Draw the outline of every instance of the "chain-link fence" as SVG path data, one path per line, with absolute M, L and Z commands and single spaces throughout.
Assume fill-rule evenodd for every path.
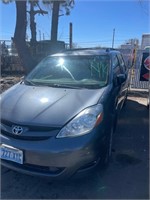
M 24 71 L 16 49 L 14 43 L 10 40 L 0 40 L 0 54 L 1 60 L 0 58 L 1 68 L 1 72 L 4 73 L 9 73 L 16 72 L 23 73 Z M 50 41 L 46 40 L 44 41 L 39 41 L 35 44 L 34 45 L 29 42 L 27 42 L 27 44 L 31 53 L 31 54 L 34 58 L 38 62 L 43 58 L 46 56 L 57 52 L 65 49 L 65 43 L 61 41 L 57 41 L 55 44 Z
M 6 41 L 1 40 L 0 43 L 0 51 L 1 63 L 0 61 L 1 65 L 1 73 L 9 73 L 16 72 L 23 73 L 24 71 L 23 66 L 22 68 L 21 62 L 18 55 L 17 51 L 14 44 L 11 40 L 4 40 Z

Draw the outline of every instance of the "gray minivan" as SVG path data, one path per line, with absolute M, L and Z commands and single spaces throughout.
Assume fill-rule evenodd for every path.
M 88 171 L 99 165 L 107 165 L 111 152 L 112 140 L 113 134 L 116 124 L 118 114 L 126 99 L 128 86 L 127 71 L 123 58 L 119 51 L 108 49 L 104 50 L 96 49 L 78 49 L 55 54 L 44 58 L 23 80 L 6 91 L 1 96 L 1 164 L 6 167 L 23 173 L 56 179 L 65 178 L 69 177 L 73 175 Z

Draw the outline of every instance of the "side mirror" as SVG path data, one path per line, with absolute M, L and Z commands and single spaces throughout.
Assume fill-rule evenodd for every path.
M 121 74 L 117 75 L 117 81 L 118 85 L 119 85 L 125 82 L 127 78 L 126 74 Z

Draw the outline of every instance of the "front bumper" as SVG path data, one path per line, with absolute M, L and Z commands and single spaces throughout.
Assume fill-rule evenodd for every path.
M 90 133 L 83 136 L 78 137 L 74 138 L 66 138 L 56 139 L 55 137 L 51 137 L 45 140 L 37 141 L 18 140 L 13 138 L 10 139 L 2 134 L 1 139 L 1 143 L 14 147 L 23 151 L 23 164 L 19 164 L 9 161 L 1 160 L 2 165 L 6 167 L 26 174 L 39 176 L 43 177 L 47 177 L 53 179 L 62 179 L 67 178 L 71 176 L 76 173 L 88 171 L 92 168 L 96 166 L 99 160 L 100 154 L 100 144 L 102 140 L 99 136 L 98 138 L 95 131 Z

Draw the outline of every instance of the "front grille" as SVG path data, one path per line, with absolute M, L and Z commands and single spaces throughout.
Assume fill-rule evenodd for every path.
M 43 132 L 50 131 L 58 130 L 60 128 L 58 127 L 54 127 L 40 126 L 36 125 L 22 124 L 14 122 L 12 122 L 5 120 L 2 119 L 1 122 L 1 124 L 5 125 L 9 127 L 11 127 L 15 125 L 25 127 L 26 128 L 27 126 L 29 131 L 34 131 L 38 132 L 43 131 Z
M 10 166 L 11 169 L 11 166 L 17 168 L 18 170 L 21 169 L 26 170 L 31 172 L 42 173 L 54 175 L 58 175 L 59 174 L 63 171 L 64 171 L 65 168 L 63 167 L 57 167 L 45 166 L 41 166 L 30 164 L 23 164 L 23 165 L 11 162 L 12 161 L 3 161 L 2 159 L 2 165 L 4 162 L 4 166 L 5 164 Z
M 40 136 L 35 137 L 37 136 L 25 136 L 15 135 L 11 133 L 7 132 L 3 130 L 1 130 L 1 134 L 5 136 L 6 136 L 16 139 L 24 140 L 28 140 L 32 141 L 30 140 L 34 141 L 45 140 L 50 138 L 50 136 L 45 137 L 47 136 L 45 136 L 41 137 L 43 136 L 38 137 Z
M 1 120 L 1 133 L 2 135 L 17 139 L 24 140 L 45 140 L 51 137 L 52 137 L 56 136 L 60 129 L 59 127 L 54 127 L 40 126 L 24 125 L 8 121 L 4 120 Z M 12 133 L 12 127 L 14 127 L 15 126 L 19 126 L 23 128 L 23 133 L 19 135 Z
M 41 166 L 29 164 L 26 164 L 23 166 L 30 170 L 35 170 L 41 172 L 49 173 L 54 174 L 59 174 L 66 168 L 55 167 Z

